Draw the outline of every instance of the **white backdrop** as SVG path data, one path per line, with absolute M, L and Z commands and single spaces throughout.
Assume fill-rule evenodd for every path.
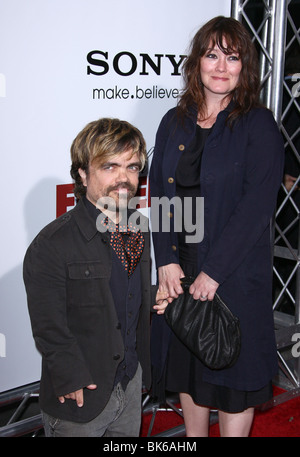
M 87 123 L 101 117 L 112 116 L 127 120 L 137 126 L 145 136 L 148 152 L 153 148 L 156 130 L 163 114 L 176 104 L 176 94 L 181 84 L 179 62 L 196 30 L 209 19 L 220 14 L 230 16 L 230 0 L 187 0 L 152 0 L 148 2 L 139 0 L 45 0 L 0 0 L 0 147 L 2 162 L 1 235 L 0 296 L 0 392 L 40 380 L 40 358 L 32 338 L 22 277 L 22 263 L 26 248 L 41 228 L 63 211 L 74 205 L 73 195 L 68 192 L 70 162 L 69 151 L 72 140 Z

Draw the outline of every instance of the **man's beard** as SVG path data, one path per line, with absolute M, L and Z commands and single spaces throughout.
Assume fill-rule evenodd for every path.
M 110 186 L 105 189 L 105 193 L 97 202 L 97 207 L 105 212 L 109 211 L 114 212 L 123 219 L 121 215 L 124 211 L 125 214 L 127 211 L 129 201 L 136 195 L 137 190 L 137 186 L 133 186 L 132 184 L 128 183 L 121 183 L 119 184 L 115 184 L 114 186 Z M 109 194 L 119 189 L 126 189 L 126 192 L 119 194 L 117 198 L 115 196 L 113 197 Z
M 109 196 L 111 192 L 114 192 L 115 190 L 122 189 L 126 189 L 127 191 L 128 192 L 119 194 L 119 192 L 118 197 L 115 201 L 117 206 L 116 205 L 116 209 L 121 210 L 128 206 L 128 201 L 135 196 L 137 189 L 137 188 L 129 183 L 120 183 L 122 184 L 117 184 L 113 186 L 109 186 L 106 191 L 106 195 Z

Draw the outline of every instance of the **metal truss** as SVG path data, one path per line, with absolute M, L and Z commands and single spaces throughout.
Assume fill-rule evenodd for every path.
M 249 29 L 259 53 L 262 86 L 261 97 L 265 105 L 273 111 L 276 120 L 284 138 L 286 157 L 286 166 L 284 178 L 281 186 L 276 213 L 274 219 L 272 238 L 274 246 L 273 269 L 273 305 L 277 347 L 280 372 L 278 379 L 274 380 L 277 384 L 287 390 L 282 396 L 276 397 L 264 408 L 280 403 L 300 394 L 300 346 L 298 342 L 300 338 L 300 178 L 300 90 L 300 35 L 299 18 L 300 4 L 299 0 L 232 0 L 232 10 L 231 15 L 240 21 Z M 294 180 L 288 180 L 288 175 L 293 176 Z
M 6 410 L 8 414 L 6 422 L 2 425 L 0 425 L 0 438 L 5 437 L 16 437 L 25 435 L 35 437 L 39 431 L 43 429 L 42 416 L 38 406 L 38 404 L 34 404 L 34 400 L 37 400 L 39 395 L 39 383 L 34 383 L 11 390 L 0 394 L 0 407 L 3 417 Z

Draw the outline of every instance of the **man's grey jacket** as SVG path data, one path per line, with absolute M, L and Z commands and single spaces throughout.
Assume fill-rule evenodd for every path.
M 81 199 L 75 208 L 52 222 L 41 231 L 28 248 L 24 261 L 24 279 L 33 334 L 36 344 L 42 355 L 42 371 L 40 387 L 40 405 L 42 410 L 55 417 L 78 422 L 87 422 L 97 416 L 104 408 L 112 392 L 116 370 L 124 355 L 124 347 L 117 315 L 109 285 L 112 261 L 108 232 L 100 233 Z M 137 328 L 136 344 L 139 361 L 143 370 L 143 382 L 146 388 L 150 388 L 150 353 L 149 346 L 151 293 L 150 268 L 149 233 L 144 231 L 145 247 L 140 261 L 142 289 L 142 300 Z M 91 384 L 97 384 L 97 390 L 84 389 L 84 406 L 79 408 L 74 400 L 67 400 L 62 405 L 57 398 Z

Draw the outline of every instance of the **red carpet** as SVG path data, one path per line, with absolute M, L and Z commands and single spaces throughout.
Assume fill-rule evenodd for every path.
M 300 396 L 299 396 L 275 406 L 265 411 L 256 410 L 250 437 L 300 437 Z M 164 432 L 169 429 L 183 424 L 183 420 L 180 415 L 174 412 L 168 412 L 158 411 L 156 415 L 152 431 L 151 436 Z M 152 414 L 148 414 L 143 417 L 141 436 L 147 436 Z M 219 429 L 218 424 L 211 425 L 210 434 L 211 437 L 219 437 Z M 280 394 L 284 391 L 274 386 L 274 396 Z

